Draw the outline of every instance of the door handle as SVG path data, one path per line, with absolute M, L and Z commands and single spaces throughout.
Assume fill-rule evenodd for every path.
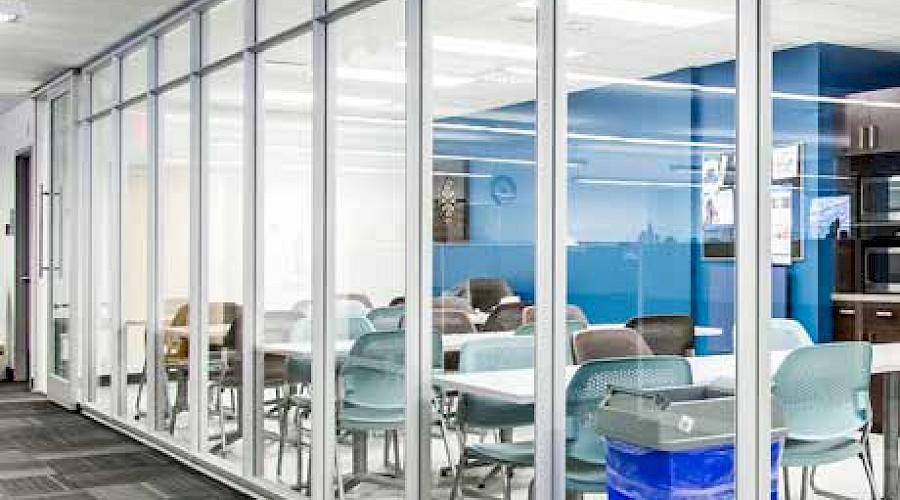
M 880 310 L 875 312 L 876 316 L 876 317 L 883 318 L 889 318 L 893 317 L 893 312 L 891 311 L 886 311 Z
M 858 130 L 858 137 L 859 149 L 866 149 L 867 143 L 866 139 L 867 127 L 861 126 Z
M 17 278 L 19 279 L 18 280 L 22 282 L 30 282 L 31 280 L 30 276 L 21 276 Z
M 852 316 L 856 314 L 856 313 L 855 309 L 839 309 L 839 311 L 838 311 L 840 315 L 848 316 Z
M 867 128 L 869 129 L 868 138 L 868 149 L 876 149 L 877 145 L 877 125 L 871 125 Z

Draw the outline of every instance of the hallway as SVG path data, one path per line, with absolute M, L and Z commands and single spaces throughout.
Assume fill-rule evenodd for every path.
M 145 446 L 80 415 L 63 410 L 39 395 L 28 392 L 25 385 L 0 383 L 0 498 L 28 499 L 33 498 L 84 499 L 209 499 L 246 498 L 241 494 L 229 489 Z

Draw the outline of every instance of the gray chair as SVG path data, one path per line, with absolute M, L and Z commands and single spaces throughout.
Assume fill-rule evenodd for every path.
M 472 307 L 478 310 L 487 312 L 493 310 L 501 301 L 504 297 L 515 295 L 509 284 L 503 278 L 471 278 L 466 280 L 460 285 L 453 289 L 449 295 L 452 295 L 464 298 Z
M 433 298 L 432 303 L 434 309 L 443 309 L 464 311 L 464 312 L 469 313 L 473 312 L 472 308 L 467 300 L 461 297 L 453 296 L 439 296 Z
M 473 333 L 477 331 L 466 312 L 458 310 L 438 309 L 434 309 L 432 313 L 434 331 L 443 334 L 450 334 Z
M 585 329 L 589 324 L 588 320 L 582 309 L 578 305 L 568 304 L 566 310 L 566 320 L 581 323 Z M 536 308 L 533 306 L 528 306 L 523 309 L 523 324 L 530 324 L 536 322 Z
M 654 354 L 661 355 L 693 355 L 695 340 L 695 327 L 693 319 L 686 315 L 648 315 L 629 319 L 626 323 L 626 327 L 633 329 L 642 335 Z
M 576 364 L 582 364 L 591 360 L 632 356 L 645 356 L 654 354 L 641 335 L 629 328 L 617 328 L 613 329 L 603 328 L 589 328 L 574 335 L 572 339 L 574 357 Z
M 510 331 L 515 330 L 523 324 L 523 311 L 524 305 L 520 302 L 512 302 L 508 303 L 501 303 L 490 313 L 481 331 Z
M 368 310 L 373 308 L 373 303 L 367 295 L 359 293 L 346 293 L 344 294 L 338 294 L 337 297 L 339 299 L 358 302 L 362 305 Z

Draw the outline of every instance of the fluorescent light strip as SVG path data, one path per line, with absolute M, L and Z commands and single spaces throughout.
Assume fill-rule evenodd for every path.
M 532 45 L 504 42 L 492 40 L 464 38 L 439 35 L 435 35 L 432 39 L 432 49 L 439 52 L 482 57 L 497 57 L 529 61 L 536 61 L 536 47 Z M 566 57 L 573 58 L 584 54 L 584 52 L 569 48 L 566 53 Z M 400 44 L 405 47 L 405 42 Z
M 674 6 L 669 4 L 632 0 L 569 0 L 566 5 L 568 14 L 573 15 L 607 19 L 657 26 L 679 28 L 691 28 L 735 18 L 730 14 Z M 534 10 L 536 5 L 535 0 L 523 0 L 517 6 Z
M 402 84 L 406 84 L 406 73 L 399 71 L 346 67 L 339 67 L 337 70 L 338 79 L 378 83 Z M 432 82 L 435 87 L 442 88 L 449 88 L 461 86 L 474 82 L 474 78 L 459 77 L 447 75 L 433 75 Z

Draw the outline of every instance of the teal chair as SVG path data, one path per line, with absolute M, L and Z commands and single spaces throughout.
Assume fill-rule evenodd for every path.
M 340 339 L 342 338 L 356 341 L 366 334 L 377 331 L 372 323 L 365 317 L 352 317 L 340 317 L 335 319 L 336 338 Z
M 692 385 L 692 375 L 690 366 L 686 359 L 680 356 L 652 356 L 595 359 L 580 365 L 567 387 L 566 412 L 567 416 L 566 443 L 567 466 L 566 471 L 566 491 L 580 496 L 586 493 L 606 493 L 605 454 L 605 440 L 597 435 L 596 425 L 597 411 L 603 400 L 607 397 L 611 385 L 632 388 L 653 388 Z
M 467 467 L 489 465 L 500 466 L 504 473 L 504 500 L 511 497 L 511 478 L 513 469 L 519 467 L 530 467 L 533 461 L 533 444 L 529 442 L 466 443 L 469 431 L 480 430 L 513 429 L 534 424 L 534 406 L 530 404 L 514 404 L 464 393 L 460 395 L 456 415 L 461 454 L 457 468 L 452 494 L 454 500 L 463 495 L 462 480 Z M 526 336 L 467 341 L 460 350 L 459 371 L 463 373 L 530 368 L 534 366 L 534 339 Z
M 821 493 L 815 486 L 814 475 L 817 467 L 857 457 L 862 462 L 873 500 L 876 496 L 869 438 L 871 426 L 871 412 L 869 401 L 872 350 L 870 344 L 861 342 L 845 342 L 802 347 L 791 352 L 778 369 L 773 379 L 773 396 L 782 408 L 788 430 L 782 460 L 786 497 L 790 499 L 789 468 L 802 468 L 801 498 L 806 499 L 808 489 Z
M 786 318 L 771 318 L 769 322 L 768 347 L 769 351 L 787 351 L 799 348 L 813 345 L 810 336 L 802 325 L 797 320 Z
M 403 305 L 396 306 L 378 307 L 370 310 L 366 316 L 373 326 L 376 331 L 398 331 L 402 329 L 402 324 L 406 309 Z

